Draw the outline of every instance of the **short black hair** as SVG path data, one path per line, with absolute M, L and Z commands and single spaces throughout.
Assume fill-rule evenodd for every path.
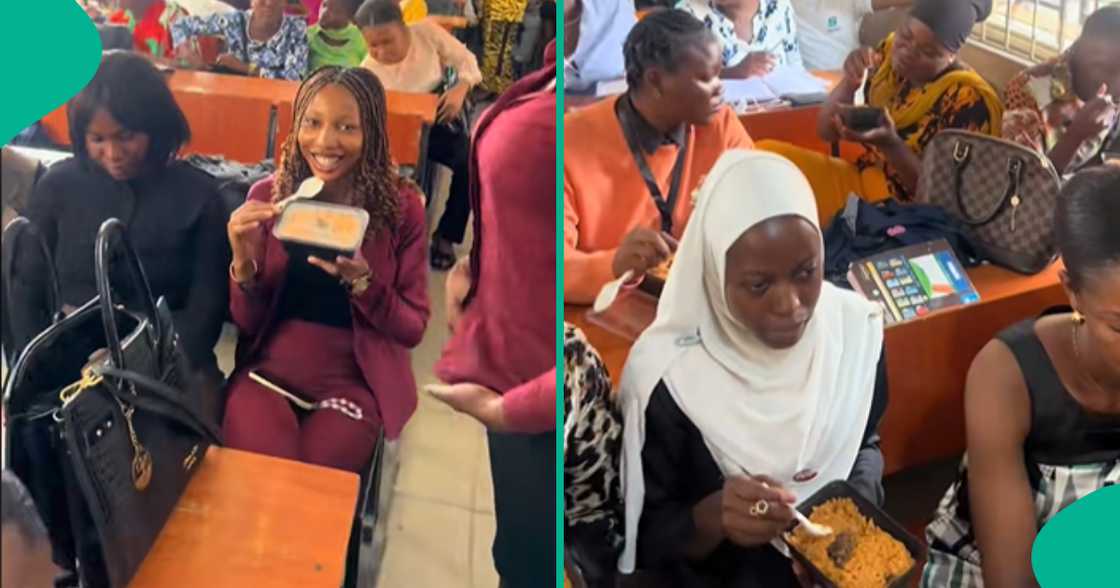
M 368 0 L 361 5 L 355 14 L 354 21 L 357 26 L 364 28 L 392 24 L 404 25 L 403 13 L 397 0 Z
M 37 544 L 48 540 L 47 532 L 34 502 L 24 485 L 11 470 L 5 469 L 2 473 L 2 489 L 0 495 L 0 525 L 4 526 L 13 525 L 30 544 Z
M 68 115 L 72 148 L 79 161 L 88 162 L 85 140 L 86 131 L 95 113 L 103 107 L 122 126 L 132 131 L 147 134 L 150 140 L 146 161 L 147 165 L 156 169 L 165 167 L 190 139 L 189 124 L 170 90 L 163 74 L 147 59 L 137 54 L 123 51 L 104 52 L 98 71 L 84 89 L 69 102 Z
M 635 89 L 639 86 L 646 71 L 651 68 L 657 67 L 671 72 L 675 70 L 688 50 L 716 40 L 701 20 L 682 10 L 660 9 L 653 11 L 636 24 L 626 38 L 623 49 L 627 83 L 630 88 Z
M 1101 7 L 1088 16 L 1083 26 L 1081 34 L 1082 37 L 1102 37 L 1114 40 L 1118 39 L 1120 34 L 1120 5 L 1114 4 Z
M 1080 172 L 1070 179 L 1063 188 L 1056 207 L 1055 222 L 1057 245 L 1064 261 L 1071 287 L 1076 291 L 1083 287 L 1086 280 L 1096 272 L 1108 268 L 1120 268 L 1120 182 L 1120 165 L 1102 165 Z
M 363 0 L 330 0 L 331 4 L 341 6 L 346 14 L 353 18 L 363 3 Z

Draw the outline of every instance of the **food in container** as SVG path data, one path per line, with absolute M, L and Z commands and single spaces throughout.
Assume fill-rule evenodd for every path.
M 784 536 L 794 558 L 802 564 L 816 583 L 829 588 L 892 588 L 906 586 L 920 570 L 926 554 L 922 544 L 880 509 L 861 495 L 848 482 L 836 481 L 827 485 L 799 506 L 799 510 L 815 523 L 828 526 L 835 531 L 832 535 L 815 538 L 799 527 Z
M 305 257 L 312 255 L 331 262 L 338 255 L 353 256 L 362 243 L 369 221 L 369 212 L 360 208 L 310 200 L 298 200 L 290 203 L 285 207 L 273 230 L 273 235 L 284 243 L 289 255 Z

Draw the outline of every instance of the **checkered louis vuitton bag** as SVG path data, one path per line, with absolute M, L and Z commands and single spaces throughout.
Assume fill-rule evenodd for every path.
M 968 227 L 983 259 L 1020 273 L 1033 274 L 1044 270 L 1057 256 L 1053 233 L 1053 215 L 1060 188 L 1060 178 L 1050 161 L 1042 154 L 1006 140 L 964 131 L 947 130 L 938 134 L 925 148 L 917 192 L 920 201 L 940 206 Z

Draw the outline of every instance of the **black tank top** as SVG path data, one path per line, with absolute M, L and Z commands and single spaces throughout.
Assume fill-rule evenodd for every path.
M 1035 464 L 1068 465 L 1096 463 L 1120 458 L 1120 415 L 1096 414 L 1088 411 L 1076 401 L 1062 383 L 1051 359 L 1034 329 L 1036 319 L 1030 319 L 1011 326 L 996 337 L 1008 346 L 1014 355 L 1026 382 L 1031 405 L 1031 427 L 1024 448 L 1027 461 Z

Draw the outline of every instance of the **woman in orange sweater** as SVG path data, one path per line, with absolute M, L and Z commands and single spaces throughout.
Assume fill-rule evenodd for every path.
M 635 26 L 625 41 L 624 54 L 629 90 L 620 97 L 595 104 L 565 116 L 565 300 L 574 303 L 590 303 L 603 285 L 630 270 L 637 279 L 667 259 L 683 231 L 693 208 L 691 195 L 720 155 L 727 149 L 753 147 L 752 142 L 731 108 L 722 103 L 721 66 L 718 42 L 699 20 L 679 10 L 653 13 Z

